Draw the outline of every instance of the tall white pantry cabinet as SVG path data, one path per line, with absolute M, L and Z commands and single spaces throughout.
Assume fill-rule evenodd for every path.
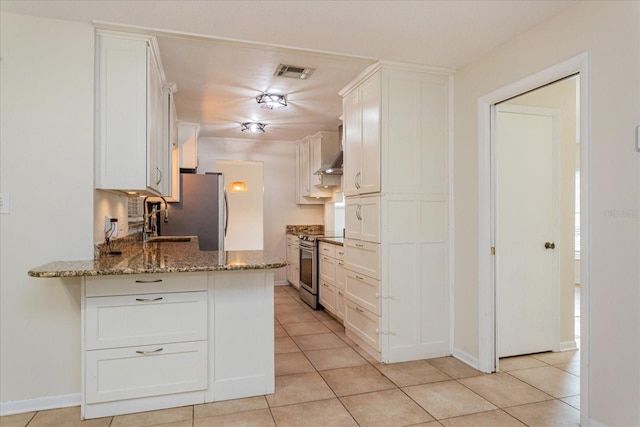
M 451 71 L 382 62 L 372 66 L 342 90 L 345 140 L 344 188 L 346 197 L 345 284 L 346 290 L 345 325 L 347 335 L 380 361 L 389 363 L 450 355 L 449 207 L 450 197 L 449 174 L 449 139 Z

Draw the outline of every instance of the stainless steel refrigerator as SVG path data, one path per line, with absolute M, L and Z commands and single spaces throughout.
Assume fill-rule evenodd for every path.
M 159 235 L 182 236 L 198 236 L 200 250 L 224 251 L 224 239 L 226 232 L 226 224 L 228 216 L 224 186 L 224 178 L 222 173 L 208 173 L 204 174 L 180 173 L 180 202 L 168 203 L 169 221 L 166 223 L 159 221 Z

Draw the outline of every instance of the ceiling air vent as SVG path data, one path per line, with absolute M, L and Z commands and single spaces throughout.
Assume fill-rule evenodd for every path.
M 275 71 L 274 76 L 281 77 L 285 77 L 305 80 L 312 74 L 315 69 L 314 68 L 299 66 L 280 64 Z

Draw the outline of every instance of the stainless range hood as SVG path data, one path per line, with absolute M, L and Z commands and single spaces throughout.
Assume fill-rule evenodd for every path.
M 328 163 L 321 166 L 321 168 L 314 172 L 314 175 L 343 175 L 343 151 L 340 151 L 336 156 L 331 159 Z

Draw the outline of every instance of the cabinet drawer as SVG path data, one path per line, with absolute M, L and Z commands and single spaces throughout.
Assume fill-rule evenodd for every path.
M 175 344 L 166 344 L 150 346 L 141 346 L 103 350 L 87 351 L 85 361 L 86 365 L 85 390 L 87 404 L 170 394 L 207 389 L 207 341 L 198 341 Z
M 345 242 L 345 267 L 346 269 L 358 272 L 370 277 L 380 280 L 380 245 L 375 243 L 366 242 L 358 240 L 346 239 Z
M 381 314 L 380 297 L 380 281 L 371 278 L 352 271 L 347 270 L 345 274 L 345 292 L 347 297 L 372 313 L 379 316 Z
M 336 253 L 335 257 L 337 261 L 338 260 L 343 261 L 344 259 L 345 249 L 344 251 L 344 246 L 337 246 L 336 249 Z
M 323 242 L 320 242 L 319 247 L 319 256 L 323 255 L 328 256 L 332 258 L 335 258 L 336 248 L 336 246 L 332 244 Z
M 85 309 L 85 345 L 88 350 L 172 342 L 204 340 L 207 336 L 207 292 L 194 292 L 98 297 L 87 298 Z
M 173 292 L 207 291 L 207 273 L 203 273 L 151 274 L 139 274 L 112 276 L 94 276 L 85 278 L 85 297 L 117 295 L 131 295 L 152 293 Z
M 320 279 L 320 283 L 318 291 L 319 293 L 319 301 L 322 306 L 330 312 L 335 313 L 336 297 L 336 291 L 335 287 Z
M 362 308 L 347 297 L 345 299 L 345 327 L 360 338 L 377 351 L 380 351 L 380 336 L 378 332 L 380 319 L 379 317 Z
M 324 255 L 320 254 L 318 258 L 319 260 L 319 275 L 320 279 L 329 282 L 332 286 L 335 281 L 336 270 L 335 259 L 331 257 Z
M 288 244 L 292 244 L 297 246 L 299 243 L 299 239 L 298 235 L 287 234 L 287 242 Z

